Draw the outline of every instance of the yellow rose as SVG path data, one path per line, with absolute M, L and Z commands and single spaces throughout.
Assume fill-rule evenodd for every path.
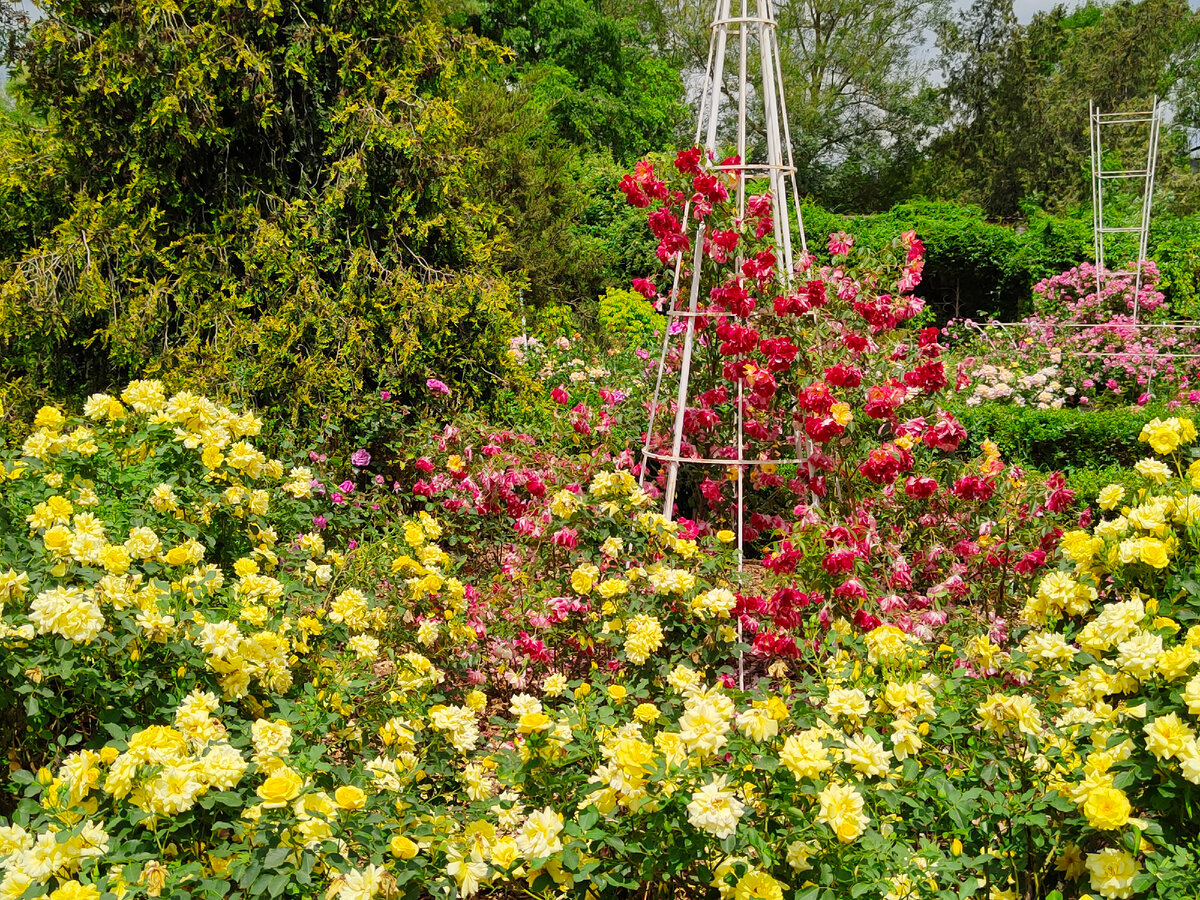
M 1149 443 L 1153 450 L 1160 455 L 1166 455 L 1176 451 L 1181 441 L 1177 419 L 1170 419 L 1163 421 L 1156 417 L 1144 426 L 1138 438 L 1139 441 Z
M 37 427 L 55 431 L 60 430 L 67 420 L 61 411 L 49 405 L 42 407 L 34 418 L 34 425 Z
M 272 809 L 281 808 L 298 796 L 303 786 L 303 781 L 300 775 L 289 767 L 283 766 L 269 776 L 257 790 L 257 795 L 264 801 L 262 805 L 263 809 Z
M 43 536 L 43 541 L 47 550 L 57 555 L 63 555 L 67 554 L 74 537 L 73 531 L 61 525 L 48 529 Z
M 583 682 L 572 692 L 576 700 L 580 700 L 588 696 L 591 691 L 591 685 L 587 682 Z
M 650 703 L 642 703 L 636 707 L 633 714 L 636 719 L 643 722 L 652 723 L 660 716 L 660 712 L 654 704 Z
M 105 570 L 112 575 L 123 575 L 127 573 L 131 564 L 131 558 L 127 550 L 122 545 L 109 545 L 102 551 L 101 562 Z
M 552 724 L 550 719 L 546 714 L 539 712 L 534 713 L 526 713 L 521 716 L 518 723 L 518 731 L 523 734 L 530 734 L 536 731 L 542 731 L 549 730 Z
M 1097 787 L 1089 792 L 1082 807 L 1090 825 L 1095 828 L 1105 830 L 1114 830 L 1122 827 L 1129 821 L 1131 806 L 1124 792 L 1119 789 L 1111 787 Z
M 340 808 L 346 810 L 359 810 L 365 807 L 367 794 L 359 787 L 351 785 L 338 787 L 334 794 L 335 801 Z
M 175 566 L 186 565 L 189 561 L 190 556 L 189 549 L 185 546 L 177 546 L 168 551 L 165 556 L 165 560 L 168 565 Z
M 1165 484 L 1172 473 L 1170 468 L 1162 462 L 1152 458 L 1147 458 L 1135 463 L 1134 470 L 1141 476 L 1157 484 Z
M 213 445 L 207 445 L 202 452 L 201 459 L 202 463 L 208 468 L 214 470 L 220 467 L 226 457 L 219 448 Z
M 74 879 L 63 883 L 49 895 L 49 900 L 99 900 L 100 894 L 99 888 L 92 885 L 84 885 Z M 149 896 L 158 897 L 159 893 L 152 893 L 148 892 Z
M 418 853 L 418 847 L 412 840 L 402 835 L 397 835 L 392 837 L 389 843 L 389 848 L 392 854 L 398 858 L 404 860 L 410 860 Z
M 716 533 L 716 538 L 723 543 L 731 543 L 736 539 L 736 535 L 733 531 L 726 529 L 722 529 Z
M 626 698 L 628 693 L 625 687 L 618 684 L 608 685 L 607 692 L 610 699 L 617 703 L 623 702 Z
M 570 579 L 572 587 L 576 592 L 582 595 L 587 595 L 592 591 L 599 571 L 593 566 L 584 565 L 572 572 Z
M 1141 541 L 1139 549 L 1139 557 L 1140 561 L 1157 569 L 1165 569 L 1169 563 L 1169 557 L 1166 545 L 1161 541 L 1147 537 Z
M 156 860 L 152 860 L 146 864 L 139 879 L 139 884 L 145 883 L 148 897 L 159 897 L 165 885 L 168 871 L 164 865 Z

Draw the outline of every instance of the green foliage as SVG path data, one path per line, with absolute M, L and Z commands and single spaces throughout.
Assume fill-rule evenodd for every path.
M 465 94 L 503 55 L 492 43 L 454 33 L 421 4 L 268 3 L 250 8 L 199 0 L 168 9 L 155 2 L 53 2 L 31 30 L 19 100 L 49 123 L 44 130 L 23 123 L 5 129 L 0 201 L 12 212 L 0 234 L 0 337 L 6 350 L 6 377 L 82 391 L 139 372 L 169 371 L 249 400 L 296 424 L 313 407 L 356 413 L 361 396 L 384 386 L 401 395 L 417 396 L 426 377 L 436 375 L 469 398 L 486 398 L 486 371 L 502 370 L 520 276 L 505 267 L 514 236 L 502 202 L 481 189 L 481 175 L 491 162 L 459 110 Z
M 1156 261 L 1162 276 L 1161 287 L 1167 295 L 1174 317 L 1194 319 L 1200 318 L 1200 214 L 1186 217 L 1157 216 L 1152 220 L 1151 233 L 1152 256 Z
M 950 127 L 934 141 L 916 185 L 921 192 L 979 202 L 992 217 L 1016 216 L 1023 198 L 1038 196 L 1060 209 L 1089 197 L 1085 160 L 1089 154 L 1087 112 L 1089 99 L 1105 112 L 1148 108 L 1153 95 L 1190 97 L 1188 60 L 1194 60 L 1200 36 L 1200 22 L 1184 0 L 1126 0 L 1102 6 L 1093 3 L 1071 13 L 1062 5 L 1034 16 L 1032 23 L 1022 26 L 1006 0 L 978 0 L 939 33 L 945 79 L 944 95 Z M 1129 165 L 1145 155 L 1146 131 L 1124 133 L 1112 128 L 1104 139 L 1117 167 L 1122 156 Z M 1159 181 L 1164 183 L 1185 177 L 1178 150 L 1169 135 L 1162 145 L 1163 161 Z
M 551 303 L 543 306 L 537 312 L 534 332 L 542 341 L 551 342 L 561 337 L 571 337 L 576 331 L 575 319 L 571 308 L 562 304 Z
M 1153 418 L 1167 415 L 1161 407 L 1126 408 L 1097 410 L 1082 410 L 1077 408 L 1043 409 L 986 403 L 977 407 L 962 407 L 955 410 L 974 444 L 988 437 L 997 444 L 1004 458 L 1020 465 L 1048 471 L 1053 470 L 1106 470 L 1113 465 L 1127 467 L 1150 454 L 1147 444 L 1137 441 L 1143 426 Z
M 776 32 L 780 67 L 800 190 L 835 208 L 875 212 L 911 195 L 911 174 L 921 154 L 921 146 L 937 123 L 940 107 L 918 60 L 928 32 L 936 28 L 948 5 L 944 0 L 901 0 L 887 4 L 864 0 L 812 0 L 773 6 L 778 22 Z M 659 15 L 640 13 L 656 44 L 685 72 L 702 73 L 707 69 L 713 5 L 707 0 L 686 0 L 680 4 L 658 5 Z M 758 159 L 766 151 L 763 106 L 757 92 L 750 98 L 748 139 Z M 747 68 L 754 83 L 761 84 L 758 51 L 753 44 Z M 737 71 L 736 41 L 730 41 L 725 65 L 726 79 Z M 736 140 L 730 122 L 722 138 L 731 143 Z M 623 5 L 637 7 L 637 0 L 622 0 Z
M 961 317 L 1010 321 L 1032 312 L 1032 288 L 1037 282 L 1093 258 L 1091 209 L 1081 206 L 1069 213 L 1053 214 L 1030 202 L 1023 204 L 1024 221 L 1017 226 L 990 221 L 982 207 L 955 202 L 922 200 L 899 204 L 884 214 L 838 215 L 810 201 L 802 207 L 807 240 L 815 247 L 823 247 L 830 232 L 845 230 L 870 247 L 882 247 L 898 232 L 913 228 L 926 246 L 926 263 L 917 293 L 925 299 L 940 321 Z M 1161 285 L 1174 316 L 1193 318 L 1200 309 L 1200 216 L 1155 215 L 1148 250 L 1164 275 Z
M 505 272 L 524 285 L 524 302 L 532 309 L 547 303 L 575 302 L 577 297 L 594 295 L 612 281 L 605 246 L 578 224 L 594 200 L 593 189 L 614 190 L 614 184 L 596 185 L 594 171 L 612 172 L 612 162 L 605 156 L 588 153 L 559 138 L 544 102 L 520 85 L 510 88 L 494 80 L 480 78 L 462 95 L 459 105 L 472 140 L 488 163 L 476 171 L 475 188 L 504 214 L 504 226 L 509 236 L 501 264 Z
M 28 26 L 28 7 L 19 0 L 0 0 L 0 59 L 10 59 L 14 56 L 20 40 Z M 0 82 L 0 88 L 4 87 Z
M 633 19 L 612 17 L 597 5 L 580 0 L 492 0 L 485 5 L 478 22 L 480 33 L 514 50 L 513 78 L 530 94 L 561 137 L 578 146 L 610 151 L 616 159 L 626 162 L 669 146 L 687 116 L 683 102 L 683 84 L 675 66 L 648 51 Z
M 844 230 L 855 235 L 857 240 L 871 247 L 882 246 L 897 233 L 913 229 L 926 247 L 926 261 L 919 292 L 940 318 L 998 316 L 1013 319 L 1028 305 L 1032 286 L 1039 276 L 1062 270 L 1058 262 L 1046 259 L 1031 239 L 1010 227 L 989 222 L 979 207 L 946 202 L 921 201 L 897 205 L 888 212 L 869 216 L 835 216 L 808 203 L 802 211 L 809 243 L 822 247 L 830 232 Z
M 650 346 L 656 332 L 661 333 L 665 321 L 661 315 L 655 313 L 649 302 L 641 295 L 633 291 L 611 288 L 599 299 L 599 317 L 602 334 L 609 340 L 620 345 Z

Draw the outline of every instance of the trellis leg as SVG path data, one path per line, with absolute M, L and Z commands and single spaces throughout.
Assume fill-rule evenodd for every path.
M 742 581 L 744 558 L 744 466 L 742 465 L 744 457 L 744 439 L 742 410 L 744 395 L 742 383 L 739 379 L 737 394 L 737 430 L 738 434 L 737 475 L 737 523 L 738 575 L 739 593 L 743 585 Z M 744 673 L 743 628 L 740 614 L 737 621 L 738 659 L 738 674 L 739 690 L 745 690 Z
M 1158 147 L 1160 118 L 1156 96 L 1153 101 L 1150 126 L 1150 135 L 1146 171 L 1147 175 L 1144 192 L 1135 289 L 1134 322 L 1139 322 L 1140 293 L 1145 262 L 1148 250 L 1148 239 Z
M 698 227 L 694 249 L 693 272 L 689 302 L 689 314 L 687 320 L 677 396 L 677 406 L 674 422 L 672 448 L 664 497 L 663 515 L 669 520 L 673 517 L 673 510 L 687 401 L 700 280 L 698 274 L 702 259 L 705 224 Z

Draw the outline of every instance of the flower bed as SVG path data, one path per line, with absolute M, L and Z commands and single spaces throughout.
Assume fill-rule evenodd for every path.
M 692 454 L 728 449 L 731 393 L 748 394 L 755 460 L 745 560 L 738 561 L 729 483 L 697 476 L 673 521 L 660 514 L 663 471 L 643 470 L 631 444 L 654 371 L 649 353 L 576 362 L 571 348 L 516 347 L 545 389 L 551 438 L 464 421 L 412 438 L 401 459 L 376 443 L 338 459 L 314 447 L 299 465 L 269 458 L 256 444 L 260 419 L 148 381 L 90 399 L 79 417 L 44 407 L 21 445 L 4 450 L 0 518 L 0 716 L 13 777 L 0 799 L 0 899 L 94 900 L 135 896 L 368 898 L 469 895 L 795 897 L 962 898 L 1187 896 L 1198 889 L 1189 806 L 1200 768 L 1193 718 L 1200 713 L 1200 590 L 1191 574 L 1200 558 L 1200 468 L 1191 419 L 1154 418 L 1140 432 L 1153 455 L 1136 463 L 1132 486 L 1107 485 L 1081 514 L 1061 475 L 1031 477 L 984 440 L 978 455 L 943 402 L 964 386 L 934 332 L 905 326 L 921 261 L 915 235 L 897 240 L 888 259 L 854 252 L 849 236 L 832 236 L 827 264 L 803 260 L 795 291 L 771 294 L 768 197 L 759 196 L 752 272 L 729 271 L 732 250 L 714 242 L 705 264 L 718 292 L 697 340 L 702 380 L 684 412 Z M 652 209 L 667 265 L 688 247 L 672 191 L 643 166 L 625 187 L 634 200 L 666 193 Z M 671 178 L 694 187 L 714 228 L 729 212 L 728 187 L 683 153 Z M 784 462 L 778 437 L 798 426 L 807 440 L 801 464 Z M 769 334 L 752 313 L 760 300 L 782 308 Z M 453 391 L 431 376 L 431 396 Z
M 1152 261 L 1147 261 L 1140 292 L 1132 275 L 1107 275 L 1103 290 L 1097 293 L 1095 268 L 1087 263 L 1043 281 L 1034 287 L 1036 314 L 1009 326 L 952 321 L 945 330 L 957 352 L 966 357 L 973 382 L 968 405 L 996 403 L 1047 408 L 1143 405 L 1154 396 L 1167 403 L 1200 397 L 1195 391 L 1200 360 L 1200 326 L 1172 322 L 1158 286 L 1159 274 Z
M 759 607 L 735 577 L 725 533 L 706 539 L 655 514 L 631 474 L 598 466 L 583 484 L 548 484 L 544 539 L 498 541 L 512 556 L 487 559 L 473 543 L 448 550 L 462 509 L 400 517 L 388 537 L 344 553 L 312 531 L 311 518 L 337 508 L 313 494 L 313 472 L 287 468 L 253 450 L 254 418 L 142 382 L 116 398 L 93 398 L 86 423 L 46 408 L 25 446 L 5 459 L 3 575 L 6 720 L 14 717 L 12 821 L 0 831 L 4 896 L 339 896 L 468 895 L 488 887 L 584 896 L 654 885 L 740 897 L 1044 896 L 1050 889 L 1114 898 L 1189 884 L 1185 801 L 1200 775 L 1193 719 L 1200 711 L 1200 639 L 1191 571 L 1200 550 L 1198 463 L 1187 462 L 1196 431 L 1185 419 L 1150 424 L 1139 496 L 1101 495 L 1102 517 L 1063 535 L 1061 560 L 1029 588 L 1018 622 L 1002 623 L 954 606 L 932 642 L 890 624 L 860 630 L 785 572 L 759 572 L 755 588 L 771 599 Z M 765 616 L 787 616 L 798 639 L 794 653 L 751 653 L 738 688 L 738 630 Z

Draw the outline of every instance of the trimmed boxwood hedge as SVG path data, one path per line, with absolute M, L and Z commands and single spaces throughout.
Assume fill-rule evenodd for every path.
M 1162 405 L 1101 410 L 1053 409 L 991 405 L 963 407 L 952 410 L 962 422 L 975 449 L 986 437 L 994 441 L 1005 459 L 1020 465 L 1046 471 L 1104 470 L 1115 465 L 1129 467 L 1150 453 L 1147 445 L 1138 441 L 1142 427 L 1153 418 L 1169 415 Z

